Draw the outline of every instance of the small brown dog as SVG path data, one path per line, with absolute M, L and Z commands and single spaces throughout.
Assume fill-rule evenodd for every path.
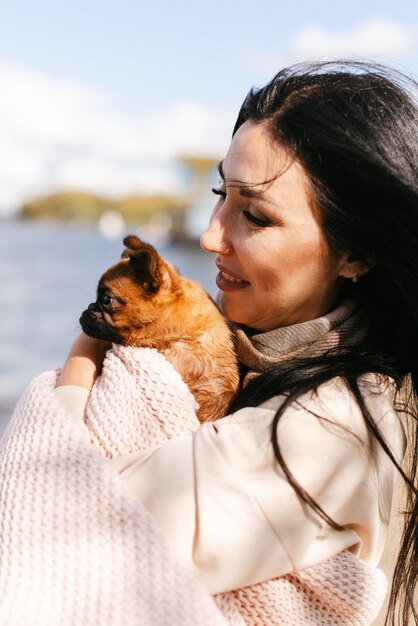
M 224 416 L 231 400 L 237 390 L 239 382 L 238 368 L 231 332 L 218 309 L 199 283 L 181 276 L 175 268 L 161 257 L 153 247 L 143 242 L 132 234 L 122 240 L 126 248 L 122 255 L 122 260 L 107 270 L 99 281 L 96 302 L 91 304 L 81 315 L 80 324 L 87 335 L 127 346 L 154 348 L 165 355 L 189 387 L 199 404 L 198 417 L 200 422 L 212 421 Z

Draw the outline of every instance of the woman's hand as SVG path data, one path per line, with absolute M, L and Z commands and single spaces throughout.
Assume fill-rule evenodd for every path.
M 106 352 L 111 346 L 110 342 L 92 338 L 83 333 L 76 338 L 72 346 L 69 354 L 56 384 L 56 387 L 67 385 L 75 385 L 83 387 L 90 391 L 97 377 L 100 373 Z

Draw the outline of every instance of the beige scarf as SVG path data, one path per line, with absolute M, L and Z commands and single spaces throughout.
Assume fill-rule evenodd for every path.
M 351 346 L 356 344 L 366 337 L 368 325 L 365 313 L 357 309 L 352 299 L 347 299 L 333 311 L 319 318 L 313 320 L 279 328 L 262 334 L 240 325 L 232 325 L 236 338 L 236 348 L 239 361 L 249 369 L 244 378 L 244 384 L 257 375 L 273 365 L 300 357 L 310 357 L 318 356 L 338 346 Z

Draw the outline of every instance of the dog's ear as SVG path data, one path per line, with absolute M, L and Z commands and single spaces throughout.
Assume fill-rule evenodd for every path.
M 139 239 L 136 235 L 131 235 L 126 236 L 123 240 L 123 244 L 125 245 L 125 249 L 122 253 L 121 258 L 128 258 L 131 252 L 139 250 L 146 244 Z
M 150 245 L 141 241 L 136 235 L 130 235 L 124 238 L 123 242 L 126 248 L 122 255 L 122 258 L 129 258 L 137 279 L 142 284 L 144 284 L 151 293 L 156 293 L 159 289 L 162 283 L 161 258 L 157 251 Z

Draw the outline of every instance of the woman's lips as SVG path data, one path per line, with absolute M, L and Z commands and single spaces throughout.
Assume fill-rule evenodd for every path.
M 220 270 L 216 277 L 216 284 L 219 289 L 223 291 L 233 291 L 237 290 L 242 289 L 249 285 L 250 283 L 233 275 L 222 269 L 218 266 Z

